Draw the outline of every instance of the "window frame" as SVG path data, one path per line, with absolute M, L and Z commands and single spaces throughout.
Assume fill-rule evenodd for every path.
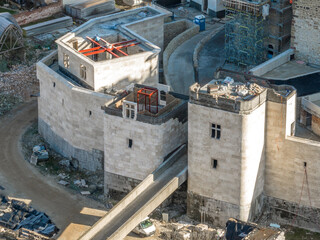
M 211 123 L 210 129 L 211 131 L 210 130 L 211 134 L 211 138 L 219 140 L 221 139 L 221 130 L 222 132 L 221 124 Z
M 124 100 L 123 103 L 123 118 L 129 119 L 136 120 L 137 116 L 137 103 Z

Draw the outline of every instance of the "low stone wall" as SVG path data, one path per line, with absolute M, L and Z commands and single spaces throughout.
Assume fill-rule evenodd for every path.
M 193 37 L 194 36 L 199 33 L 199 25 L 195 25 L 195 23 L 192 27 L 180 34 L 176 37 L 172 39 L 172 40 L 168 45 L 163 54 L 163 68 L 165 79 L 167 85 L 170 85 L 170 81 L 168 78 L 168 65 L 169 59 L 171 55 L 175 50 L 178 47 L 186 41 Z
M 217 200 L 196 194 L 191 191 L 188 191 L 187 204 L 187 213 L 189 217 L 198 221 L 207 223 L 212 225 L 221 227 L 225 226 L 226 221 L 231 217 L 240 218 L 240 209 L 238 205 L 233 204 L 226 202 Z
M 58 1 L 60 2 L 50 4 L 50 5 L 42 7 L 36 9 L 31 11 L 27 11 L 16 14 L 14 16 L 19 25 L 26 25 L 26 24 L 34 22 L 38 20 L 50 17 L 55 14 L 60 12 L 63 11 L 63 6 L 61 1 Z
M 270 71 L 271 71 L 276 68 L 283 64 L 284 64 L 290 61 L 291 56 L 294 54 L 294 50 L 292 49 L 290 49 L 269 60 L 255 67 L 250 70 L 250 73 L 255 76 L 261 76 Z
M 112 101 L 113 97 L 105 94 L 95 92 L 78 86 L 69 81 L 57 72 L 47 66 L 57 58 L 57 51 L 55 51 L 41 61 L 37 63 L 37 74 L 40 84 L 40 97 L 38 98 L 39 126 L 39 132 L 54 150 L 66 157 L 71 158 L 76 158 L 79 162 L 80 168 L 86 169 L 92 171 L 103 169 L 104 151 L 103 145 L 104 141 L 103 128 L 103 118 L 104 114 L 101 108 L 106 102 Z
M 285 225 L 291 225 L 296 226 L 300 228 L 309 229 L 309 230 L 319 232 L 320 218 L 320 208 L 315 208 L 308 206 L 302 205 L 284 200 L 271 197 L 266 197 L 265 202 L 266 209 L 265 215 L 268 214 L 268 221 L 270 222 L 274 221 L 278 224 Z M 298 192 L 301 190 L 297 190 L 297 194 L 301 194 Z
M 168 45 L 174 38 L 188 29 L 194 26 L 194 24 L 190 21 L 183 19 L 181 20 L 175 21 L 167 23 L 164 26 L 164 48 L 165 50 Z
M 199 69 L 199 55 L 201 51 L 207 42 L 211 40 L 215 35 L 223 29 L 224 29 L 224 26 L 222 26 L 214 30 L 201 40 L 197 45 L 194 52 L 193 57 L 193 63 L 195 75 L 195 81 L 198 82 L 198 81 L 199 75 L 198 77 Z
M 199 55 L 201 51 L 207 42 L 211 40 L 215 35 L 223 29 L 224 29 L 224 26 L 222 26 L 214 30 L 205 37 L 198 43 L 196 47 L 193 55 L 193 59 L 194 67 L 197 68 L 199 67 Z

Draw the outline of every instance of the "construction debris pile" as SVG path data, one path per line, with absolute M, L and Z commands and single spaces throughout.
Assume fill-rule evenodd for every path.
M 40 234 L 48 237 L 52 237 L 58 232 L 58 228 L 52 222 L 46 214 L 42 212 L 39 212 L 31 207 L 25 203 L 21 201 L 15 200 L 11 200 L 4 196 L 0 196 L 0 226 L 8 229 L 21 232 L 21 229 L 26 229 L 30 232 L 33 232 L 38 235 Z
M 37 165 L 38 161 L 43 160 L 48 160 L 49 156 L 48 151 L 47 151 L 45 146 L 43 145 L 35 145 L 37 146 L 33 147 L 33 152 L 30 159 L 30 163 L 34 165 Z
M 222 97 L 235 100 L 249 100 L 264 91 L 264 88 L 255 83 L 246 82 L 248 83 L 235 82 L 232 78 L 228 77 L 223 80 L 213 80 L 203 87 L 201 90 L 206 92 L 216 97 Z
M 220 229 L 216 229 L 210 228 L 207 225 L 203 224 L 199 224 L 195 226 L 181 222 L 179 223 L 174 223 L 166 225 L 166 227 L 161 229 L 161 239 L 168 240 L 199 240 L 224 239 L 224 230 Z
M 6 94 L 17 98 L 23 100 L 29 99 L 31 94 L 35 94 L 39 92 L 38 79 L 37 81 L 35 65 L 30 67 L 22 65 L 16 65 L 11 68 L 10 72 L 3 72 L 5 73 L 0 72 L 0 94 Z M 1 98 L 0 103 L 1 105 Z

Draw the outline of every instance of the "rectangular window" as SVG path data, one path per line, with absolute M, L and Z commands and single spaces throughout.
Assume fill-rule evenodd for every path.
M 134 105 L 126 104 L 126 117 L 129 118 L 134 119 L 135 115 L 135 107 Z
M 131 148 L 132 148 L 133 143 L 132 139 L 128 139 L 128 147 Z
M 85 67 L 82 63 L 80 66 L 80 75 L 82 79 L 86 80 L 87 75 L 86 72 L 86 65 Z
M 63 60 L 64 66 L 65 68 L 69 68 L 70 65 L 69 64 L 70 62 L 69 55 L 65 54 L 63 54 Z
M 211 138 L 220 139 L 221 135 L 221 125 L 215 124 L 211 124 Z
M 215 170 L 217 168 L 218 164 L 218 160 L 214 159 L 212 159 L 212 166 Z

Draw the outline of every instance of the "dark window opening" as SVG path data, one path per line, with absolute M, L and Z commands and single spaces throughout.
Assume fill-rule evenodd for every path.
M 56 85 L 55 81 L 54 83 L 53 81 L 53 87 L 57 86 Z
M 304 167 L 307 167 L 307 162 L 304 162 Z
M 212 165 L 214 169 L 216 169 L 218 164 L 218 161 L 215 159 L 212 160 Z
M 92 111 L 89 111 L 89 116 L 93 115 L 92 114 Z
M 129 139 L 128 143 L 128 147 L 131 148 L 132 148 L 133 143 L 132 139 Z
M 160 100 L 165 101 L 166 101 L 166 92 L 164 91 L 160 91 Z
M 221 125 L 213 124 L 211 126 L 211 138 L 220 139 L 221 137 Z
M 312 125 L 312 114 L 311 114 L 308 112 L 306 112 L 306 126 L 309 127 Z

